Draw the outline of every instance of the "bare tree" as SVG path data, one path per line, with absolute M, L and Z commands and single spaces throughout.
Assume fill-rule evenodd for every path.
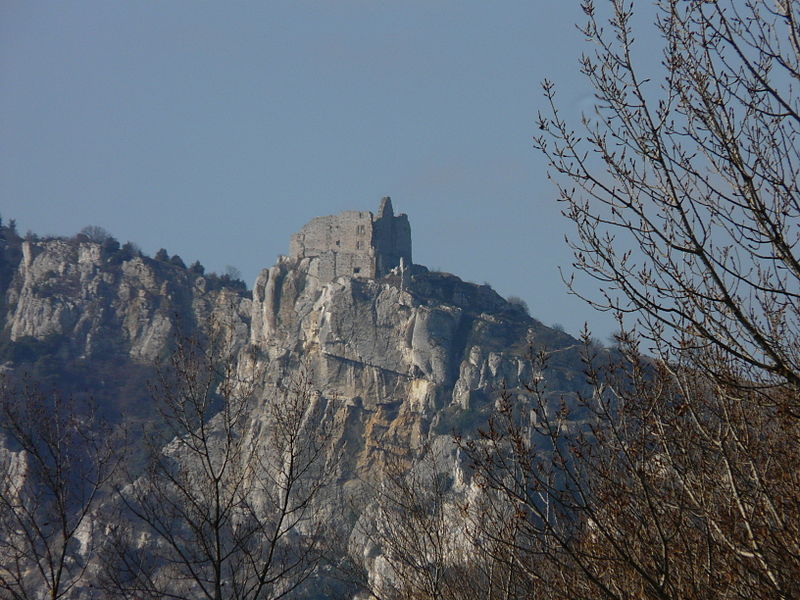
M 451 486 L 451 477 L 443 471 L 438 455 L 426 446 L 415 461 L 409 456 L 387 455 L 379 481 L 373 487 L 373 504 L 360 523 L 361 536 L 377 547 L 379 554 L 374 558 L 382 564 L 371 568 L 378 575 L 371 583 L 371 592 L 377 597 L 387 599 L 415 598 L 433 600 L 452 598 L 453 581 L 458 561 L 459 531 L 453 526 L 458 508 L 449 503 L 448 492 Z
M 95 225 L 89 225 L 81 229 L 78 235 L 84 236 L 91 242 L 103 243 L 112 238 L 112 236 L 105 228 Z
M 360 585 L 374 597 L 383 600 L 419 599 L 444 600 L 511 598 L 528 590 L 528 580 L 518 576 L 507 546 L 494 543 L 498 537 L 508 541 L 516 524 L 510 513 L 468 484 L 459 457 L 441 446 L 426 445 L 418 451 L 408 455 L 386 454 L 378 480 L 368 485 L 369 499 L 355 527 L 355 548 L 351 548 L 351 555 L 364 555 L 363 568 L 369 575 Z M 493 511 L 489 519 L 486 510 Z
M 479 439 L 461 442 L 473 462 L 477 478 L 493 503 L 485 503 L 481 518 L 491 539 L 506 551 L 540 597 L 673 598 L 798 598 L 800 531 L 796 517 L 800 508 L 800 480 L 792 466 L 799 458 L 796 424 L 760 407 L 750 396 L 721 390 L 703 373 L 675 370 L 640 355 L 632 339 L 623 339 L 614 359 L 596 354 L 586 335 L 588 394 L 566 399 L 547 393 L 545 381 L 532 381 L 526 388 L 530 403 L 519 403 L 517 394 L 507 389 L 498 402 L 499 410 Z M 497 515 L 498 506 L 513 515 L 514 536 L 493 536 L 497 523 L 508 524 L 508 519 Z
M 109 482 L 119 462 L 109 428 L 97 419 L 90 404 L 74 398 L 63 398 L 58 393 L 46 394 L 31 384 L 20 385 L 4 379 L 0 388 L 0 429 L 3 435 L 0 450 L 0 590 L 5 599 L 75 598 L 89 582 L 89 560 L 95 548 L 92 513 L 109 487 Z
M 585 335 L 585 363 L 590 391 L 576 398 L 554 398 L 539 381 L 527 386 L 527 405 L 506 391 L 482 439 L 464 443 L 483 486 L 513 509 L 521 535 L 506 546 L 535 589 L 546 597 L 665 598 L 800 598 L 800 482 L 796 467 L 800 452 L 800 323 L 798 254 L 798 97 L 795 87 L 800 74 L 799 1 L 659 0 L 655 28 L 663 43 L 661 72 L 643 70 L 634 39 L 648 34 L 634 29 L 633 1 L 611 0 L 600 7 L 587 0 L 582 3 L 588 22 L 582 31 L 598 50 L 580 63 L 596 94 L 596 113 L 585 117 L 578 133 L 560 111 L 553 83 L 543 85 L 551 113 L 540 116 L 538 146 L 549 159 L 567 215 L 576 225 L 575 268 L 601 283 L 601 297 L 589 298 L 598 307 L 631 315 L 636 327 L 621 330 L 614 351 L 599 351 Z M 639 353 L 639 335 L 646 339 L 655 360 Z
M 119 490 L 119 496 L 133 524 L 114 528 L 112 550 L 106 553 L 106 571 L 110 586 L 122 597 L 271 599 L 285 596 L 302 584 L 316 569 L 323 528 L 318 502 L 329 475 L 328 434 L 324 421 L 327 401 L 313 389 L 310 378 L 300 369 L 282 385 L 271 388 L 235 357 L 236 348 L 224 334 L 205 341 L 182 340 L 153 388 L 170 441 L 163 449 L 155 442 L 147 473 Z
M 592 300 L 601 307 L 635 314 L 641 330 L 669 359 L 686 359 L 718 377 L 729 378 L 728 360 L 732 360 L 754 386 L 784 385 L 795 391 L 800 387 L 799 318 L 800 264 L 797 249 L 800 209 L 799 168 L 800 97 L 795 89 L 800 72 L 799 3 L 795 0 L 698 1 L 660 0 L 654 32 L 634 32 L 632 1 L 614 0 L 604 4 L 612 14 L 605 27 L 593 0 L 582 2 L 588 21 L 582 31 L 598 50 L 582 59 L 581 69 L 596 92 L 596 114 L 584 116 L 582 132 L 576 132 L 560 111 L 553 83 L 543 84 L 551 112 L 538 120 L 543 133 L 535 142 L 549 160 L 567 215 L 576 224 L 575 267 L 601 283 L 604 296 Z M 661 36 L 663 51 L 661 72 L 643 72 L 635 41 L 637 35 Z M 798 413 L 798 394 L 783 395 L 786 410 Z

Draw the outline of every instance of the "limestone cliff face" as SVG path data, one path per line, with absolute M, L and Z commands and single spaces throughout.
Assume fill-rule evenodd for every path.
M 489 288 L 417 266 L 376 279 L 340 277 L 320 280 L 319 257 L 284 258 L 258 276 L 250 298 L 175 265 L 139 256 L 110 256 L 98 243 L 68 239 L 21 243 L 21 257 L 10 278 L 4 279 L 3 330 L 6 340 L 45 339 L 56 334 L 69 341 L 71 354 L 91 360 L 112 353 L 138 363 L 148 363 L 167 352 L 177 328 L 189 334 L 213 315 L 225 322 L 238 349 L 238 371 L 260 374 L 263 394 L 253 403 L 245 434 L 257 444 L 269 444 L 270 395 L 282 379 L 293 378 L 300 369 L 309 375 L 315 394 L 308 401 L 327 409 L 312 412 L 319 421 L 308 425 L 331 432 L 335 469 L 320 513 L 340 524 L 355 556 L 359 554 L 371 583 L 392 577 L 379 547 L 357 524 L 377 519 L 379 512 L 367 504 L 360 513 L 343 520 L 342 506 L 353 508 L 352 496 L 378 477 L 389 456 L 407 462 L 411 473 L 423 448 L 437 448 L 436 468 L 447 472 L 452 480 L 452 533 L 459 536 L 457 501 L 475 493 L 453 442 L 453 431 L 472 435 L 493 411 L 501 389 L 524 394 L 524 384 L 542 375 L 553 394 L 573 392 L 578 384 L 576 341 L 537 322 Z M 530 345 L 556 351 L 546 374 L 534 373 L 527 356 Z
M 410 456 L 439 439 L 450 441 L 453 430 L 472 429 L 485 422 L 500 389 L 520 390 L 538 374 L 532 373 L 527 351 L 533 346 L 559 351 L 547 375 L 552 392 L 575 390 L 576 340 L 545 327 L 487 287 L 468 283 L 454 276 L 411 265 L 410 226 L 406 217 L 395 217 L 389 198 L 383 199 L 376 219 L 371 213 L 351 212 L 314 219 L 292 238 L 289 255 L 259 275 L 253 290 L 249 347 L 241 359 L 244 364 L 256 357 L 257 369 L 274 383 L 301 367 L 312 375 L 314 388 L 335 407 L 333 419 L 344 458 L 340 477 L 348 481 L 366 476 L 386 453 Z M 330 266 L 351 255 L 370 261 L 379 250 L 388 256 L 400 255 L 384 269 L 369 274 L 360 269 L 331 270 Z M 393 232 L 378 230 L 383 222 L 390 223 Z
M 453 275 L 429 272 L 423 267 L 415 267 L 409 276 L 392 275 L 376 280 L 341 277 L 322 284 L 315 276 L 314 259 L 285 259 L 260 274 L 254 286 L 249 351 L 254 352 L 269 380 L 278 380 L 300 365 L 314 378 L 314 387 L 328 404 L 327 422 L 318 425 L 332 429 L 337 454 L 336 483 L 331 490 L 326 511 L 333 521 L 341 521 L 342 507 L 352 504 L 352 496 L 379 479 L 386 461 L 401 460 L 411 472 L 431 467 L 444 472 L 452 484 L 445 512 L 454 515 L 449 527 L 455 539 L 466 534 L 459 506 L 476 493 L 453 439 L 454 432 L 475 436 L 477 427 L 484 427 L 502 390 L 510 390 L 524 400 L 524 384 L 545 377 L 549 391 L 557 396 L 573 393 L 581 382 L 577 343 L 572 337 L 545 327 L 487 287 L 464 282 Z M 379 543 L 363 532 L 380 526 L 380 511 L 367 502 L 356 522 L 343 523 L 354 560 L 363 565 L 369 584 L 376 587 L 393 576 Z M 555 351 L 546 373 L 533 373 L 529 354 L 531 346 Z M 417 463 L 424 448 L 435 449 L 435 465 Z
M 253 289 L 250 347 L 258 349 L 270 377 L 279 378 L 282 365 L 303 363 L 315 378 L 314 385 L 324 397 L 336 400 L 341 439 L 352 441 L 350 453 L 345 453 L 349 478 L 375 465 L 382 452 L 411 453 L 438 436 L 449 437 L 460 425 L 491 409 L 493 399 L 504 386 L 513 390 L 533 375 L 527 355 L 530 344 L 542 344 L 567 349 L 576 343 L 570 336 L 550 330 L 504 300 L 489 287 L 464 282 L 452 275 L 429 272 L 421 266 L 402 283 L 398 275 L 375 280 L 339 278 L 323 285 L 314 277 L 313 259 L 283 260 L 260 274 Z
M 213 311 L 227 311 L 233 316 L 232 325 L 241 337 L 246 337 L 250 309 L 249 300 L 228 289 L 208 291 L 206 280 L 180 267 L 139 256 L 122 258 L 106 256 L 99 242 L 54 239 L 38 242 L 22 242 L 22 256 L 5 296 L 6 315 L 3 330 L 12 342 L 27 337 L 42 339 L 53 334 L 69 338 L 72 351 L 77 355 L 88 357 L 102 353 L 115 352 L 142 362 L 151 362 L 165 351 L 179 324 L 190 334 L 193 327 L 206 321 Z

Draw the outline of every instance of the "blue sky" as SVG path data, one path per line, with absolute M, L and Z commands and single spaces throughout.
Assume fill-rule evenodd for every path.
M 563 241 L 571 226 L 560 214 L 544 163 L 532 147 L 537 112 L 544 107 L 539 83 L 547 76 L 557 82 L 565 112 L 576 120 L 592 99 L 577 73 L 577 58 L 585 46 L 573 23 L 582 20 L 577 1 L 357 0 L 230 2 L 167 1 L 107 2 L 27 2 L 6 0 L 0 4 L 0 208 L 3 218 L 16 218 L 20 230 L 69 236 L 89 224 L 104 226 L 121 241 L 133 240 L 151 255 L 162 246 L 188 263 L 198 259 L 211 271 L 235 265 L 251 285 L 258 272 L 288 250 L 288 237 L 312 217 L 347 210 L 375 210 L 381 196 L 391 195 L 396 210 L 410 215 L 415 261 L 526 299 L 534 316 L 546 324 L 559 323 L 575 334 L 587 320 L 600 339 L 614 328 L 609 316 L 595 313 L 580 300 L 568 296 L 556 268 L 569 266 L 570 254 Z

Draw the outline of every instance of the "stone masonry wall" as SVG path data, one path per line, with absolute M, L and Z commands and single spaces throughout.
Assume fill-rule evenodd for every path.
M 374 220 L 373 246 L 376 253 L 376 272 L 378 277 L 385 275 L 393 269 L 400 266 L 401 257 L 407 267 L 411 267 L 411 232 L 408 217 L 404 214 L 394 215 L 391 200 L 387 197 L 381 201 L 378 213 Z
M 290 239 L 289 258 L 296 259 L 311 257 L 315 259 L 311 272 L 324 283 L 341 276 L 370 279 L 380 277 L 399 265 L 402 257 L 406 265 L 411 266 L 411 232 L 407 216 L 403 214 L 395 216 L 389 197 L 382 199 L 377 216 L 367 211 L 347 211 L 336 215 L 314 218 Z

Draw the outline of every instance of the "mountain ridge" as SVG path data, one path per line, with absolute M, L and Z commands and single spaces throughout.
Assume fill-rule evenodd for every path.
M 43 356 L 56 374 L 50 382 L 60 386 L 72 376 L 72 389 L 84 385 L 89 395 L 112 406 L 106 410 L 114 422 L 151 426 L 159 414 L 154 402 L 145 398 L 157 364 L 169 358 L 182 336 L 209 337 L 220 323 L 229 344 L 233 373 L 258 373 L 258 398 L 247 409 L 246 430 L 256 446 L 270 443 L 264 436 L 275 420 L 268 406 L 301 371 L 313 393 L 308 406 L 320 406 L 304 427 L 331 433 L 326 459 L 333 472 L 321 511 L 345 539 L 358 539 L 357 525 L 363 517 L 341 518 L 353 497 L 365 495 L 391 461 L 402 458 L 411 468 L 427 448 L 438 448 L 440 468 L 448 472 L 453 485 L 450 502 L 455 515 L 456 499 L 469 492 L 471 484 L 453 440 L 454 433 L 473 438 L 494 412 L 503 393 L 525 402 L 533 380 L 547 379 L 554 406 L 583 386 L 577 340 L 534 320 L 520 305 L 503 299 L 491 287 L 462 281 L 459 277 L 405 262 L 406 254 L 392 250 L 395 264 L 379 277 L 366 277 L 364 271 L 345 276 L 319 278 L 320 264 L 338 264 L 335 251 L 322 247 L 316 255 L 285 256 L 259 274 L 251 292 L 207 278 L 195 270 L 135 254 L 119 255 L 119 248 L 88 239 L 17 239 L 3 245 L 2 267 L 13 276 L 4 279 L 1 353 L 7 374 L 29 370 L 41 377 Z M 377 545 L 361 560 L 365 579 L 350 592 L 392 577 Z M 530 353 L 543 348 L 557 351 L 546 373 L 537 372 Z M 386 266 L 390 261 L 353 243 L 355 262 L 368 260 Z M 27 356 L 19 350 L 24 347 L 34 348 Z M 36 357 L 36 347 L 50 349 Z M 362 515 L 372 514 L 366 503 Z M 339 239 L 328 239 L 334 249 Z M 87 373 L 109 373 L 105 378 Z

